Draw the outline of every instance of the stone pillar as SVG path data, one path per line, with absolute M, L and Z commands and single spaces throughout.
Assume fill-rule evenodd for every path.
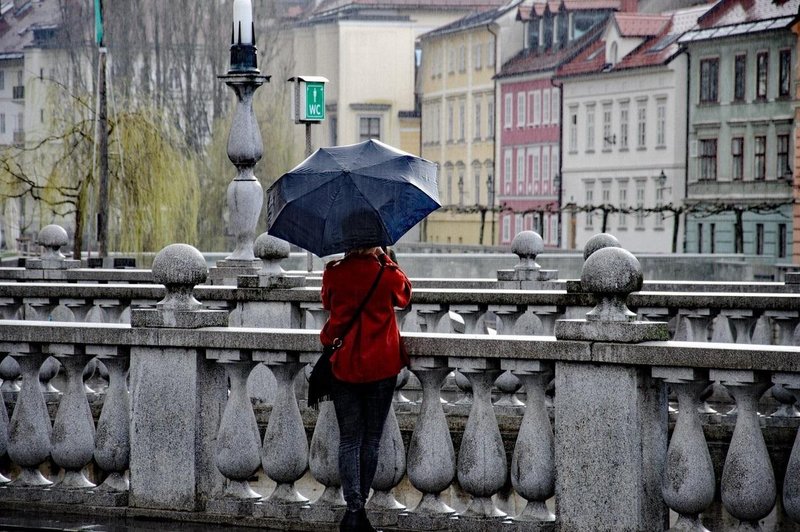
M 134 507 L 186 511 L 203 510 L 207 500 L 223 493 L 223 477 L 214 464 L 214 444 L 227 396 L 227 384 L 224 368 L 212 360 L 206 360 L 204 350 L 172 347 L 136 347 L 131 347 L 131 408 L 130 505 Z M 194 285 L 204 282 L 207 275 L 205 260 L 197 250 L 185 244 L 173 244 L 163 249 L 155 258 L 152 267 L 154 279 L 167 287 L 167 295 L 153 310 L 133 310 L 131 317 L 132 327 L 171 328 L 198 328 L 208 326 L 226 326 L 228 312 L 203 310 L 192 294 Z
M 544 245 L 542 237 L 534 231 L 522 231 L 516 235 L 511 244 L 511 251 L 519 257 L 520 261 L 513 270 L 497 270 L 497 277 L 500 287 L 518 289 L 541 289 L 547 286 L 544 282 L 558 279 L 558 270 L 543 270 L 536 261 L 536 257 L 544 251 Z
M 32 279 L 39 278 L 47 280 L 63 280 L 63 270 L 80 267 L 80 260 L 67 259 L 60 251 L 61 247 L 66 246 L 69 242 L 68 234 L 63 227 L 53 224 L 43 227 L 39 232 L 37 242 L 43 250 L 39 258 L 35 259 L 27 259 L 25 265 L 27 270 L 32 270 L 27 277 Z
M 667 398 L 664 385 L 651 377 L 649 368 L 617 365 L 558 362 L 556 366 L 555 424 L 556 506 L 558 510 L 557 525 L 560 530 L 634 531 L 664 530 L 667 514 L 661 495 L 661 480 L 667 448 Z M 668 340 L 666 323 L 635 321 L 635 316 L 626 306 L 627 294 L 642 287 L 641 266 L 633 255 L 619 247 L 605 247 L 594 252 L 587 258 L 582 271 L 581 284 L 584 289 L 595 294 L 598 304 L 583 320 L 558 320 L 554 332 L 558 339 L 598 342 L 633 343 L 651 340 Z

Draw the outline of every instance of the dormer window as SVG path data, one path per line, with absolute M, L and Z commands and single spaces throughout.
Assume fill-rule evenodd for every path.
M 618 61 L 618 46 L 617 42 L 612 42 L 610 46 L 609 51 L 608 61 L 613 67 Z

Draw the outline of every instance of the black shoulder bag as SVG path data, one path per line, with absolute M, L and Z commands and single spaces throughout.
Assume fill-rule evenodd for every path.
M 331 400 L 331 385 L 333 378 L 331 363 L 331 358 L 335 351 L 342 346 L 344 338 L 352 327 L 375 290 L 383 273 L 385 267 L 385 263 L 379 259 L 381 266 L 376 278 L 364 299 L 345 328 L 332 344 L 323 346 L 323 352 L 314 365 L 309 377 L 308 400 L 308 406 L 312 408 L 318 408 L 318 403 L 322 401 Z

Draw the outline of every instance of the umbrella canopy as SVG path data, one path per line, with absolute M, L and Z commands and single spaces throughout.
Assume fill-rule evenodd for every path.
M 321 148 L 292 170 L 279 178 L 267 191 L 268 233 L 297 245 L 321 257 L 360 247 L 392 245 L 404 234 L 432 211 L 439 208 L 436 164 L 401 151 L 375 140 L 369 140 L 358 144 L 337 147 Z

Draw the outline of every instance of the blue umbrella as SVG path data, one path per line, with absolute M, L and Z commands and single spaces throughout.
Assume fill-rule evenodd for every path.
M 375 140 L 370 140 L 356 144 L 337 147 L 321 148 L 292 170 L 279 178 L 267 191 L 268 233 L 305 249 L 321 257 L 360 247 L 391 245 L 427 215 L 441 206 L 438 200 L 437 169 L 434 163 L 401 151 Z

